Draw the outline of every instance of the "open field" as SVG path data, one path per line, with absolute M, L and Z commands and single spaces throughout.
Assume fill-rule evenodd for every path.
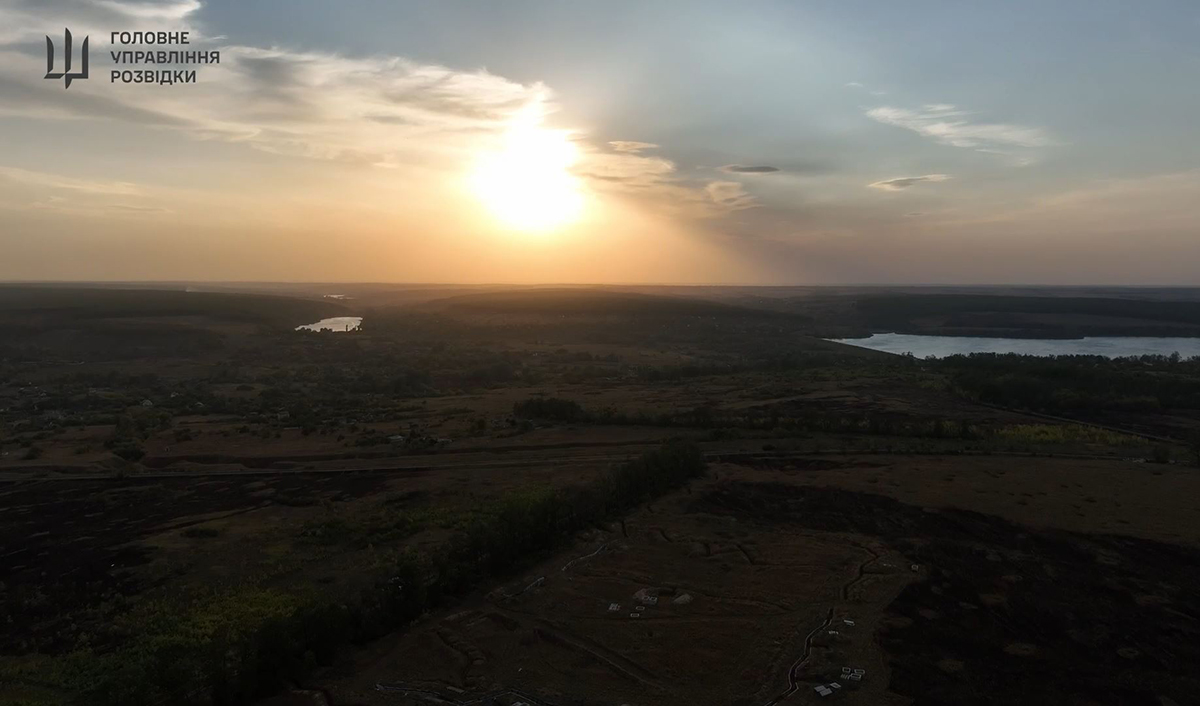
M 382 640 L 347 667 L 354 675 L 325 686 L 334 703 L 418 703 L 421 697 L 405 699 L 401 691 L 423 689 L 466 700 L 466 692 L 498 692 L 507 687 L 551 703 L 694 703 L 707 699 L 722 703 L 765 703 L 790 690 L 789 670 L 806 653 L 822 653 L 821 662 L 830 661 L 824 649 L 835 642 L 842 659 L 880 671 L 879 655 L 870 655 L 869 637 L 878 620 L 867 604 L 887 604 L 911 578 L 902 558 L 875 544 L 847 536 L 819 535 L 800 529 L 768 532 L 733 519 L 688 509 L 709 487 L 702 484 L 646 507 L 522 576 L 401 637 Z M 863 686 L 881 696 L 885 682 L 877 678 Z M 842 619 L 856 620 L 855 629 L 844 625 Z
M 1200 569 L 1196 511 L 1183 501 L 1148 528 L 1137 527 L 1145 507 L 1075 513 L 1076 497 L 1048 490 L 1055 481 L 1131 473 L 1119 463 L 1049 462 L 1014 488 L 1045 488 L 1038 511 L 990 494 L 1008 495 L 986 479 L 1015 470 L 981 460 L 953 479 L 962 490 L 946 490 L 945 470 L 955 459 L 892 468 L 868 457 L 713 466 L 711 476 L 582 538 L 577 545 L 510 581 L 372 646 L 314 682 L 335 704 L 418 704 L 433 693 L 452 703 L 513 690 L 516 699 L 553 704 L 817 703 L 814 687 L 838 680 L 847 687 L 837 696 L 848 703 L 1192 703 L 1198 608 L 1186 581 Z M 1194 472 L 1142 479 L 1157 497 L 1198 490 Z M 1115 516 L 1129 532 L 1159 539 L 1133 539 L 1103 530 Z M 867 670 L 863 680 L 851 683 L 840 677 L 844 665 Z M 868 492 L 852 489 L 882 479 L 886 488 Z
M 699 301 L 691 290 L 523 290 L 500 296 L 476 289 L 352 290 L 359 299 L 322 300 L 322 289 L 290 291 L 296 298 L 241 292 L 172 292 L 157 300 L 142 292 L 6 288 L 0 292 L 0 318 L 23 333 L 0 344 L 0 699 L 26 704 L 251 703 L 284 690 L 288 703 L 419 704 L 432 693 L 454 704 L 490 696 L 499 704 L 815 703 L 826 698 L 864 703 L 1194 703 L 1198 608 L 1187 590 L 1200 570 L 1200 443 L 1200 372 L 1194 361 L 986 358 L 921 362 L 815 339 L 843 302 L 837 293 L 711 291 Z M 295 325 L 338 314 L 365 315 L 362 331 L 336 334 L 293 331 Z M 821 698 L 814 688 L 835 681 L 842 690 Z M 845 666 L 866 670 L 861 681 L 841 678 Z M 686 474 L 676 474 L 672 453 L 684 453 Z

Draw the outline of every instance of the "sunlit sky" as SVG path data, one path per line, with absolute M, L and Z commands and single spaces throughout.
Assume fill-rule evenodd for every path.
M 880 283 L 1200 284 L 1200 5 L 1192 0 L 1080 0 L 980 2 L 613 0 L 602 2 L 323 0 L 0 0 L 0 280 L 141 280 L 795 284 Z M 197 84 L 168 86 L 110 83 L 111 30 L 190 31 L 192 49 L 219 49 L 221 64 L 197 66 Z M 47 34 L 60 46 L 68 26 L 77 40 L 90 36 L 91 77 L 71 83 L 45 79 Z

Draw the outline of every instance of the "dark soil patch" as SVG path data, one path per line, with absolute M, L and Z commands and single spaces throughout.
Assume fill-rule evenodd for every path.
M 919 565 L 924 580 L 909 585 L 889 608 L 891 625 L 879 637 L 892 665 L 891 689 L 921 704 L 1160 704 L 1160 694 L 1180 704 L 1200 703 L 1200 592 L 1193 590 L 1200 580 L 1200 552 L 1185 547 L 1126 537 L 1033 530 L 993 516 L 958 510 L 927 511 L 886 497 L 843 490 L 766 483 L 726 482 L 695 502 L 691 511 L 730 515 L 760 523 L 788 523 L 812 529 L 870 535 L 893 544 Z
M 130 570 L 149 561 L 148 550 L 130 544 L 162 531 L 184 530 L 196 523 L 188 518 L 194 515 L 243 511 L 269 504 L 275 496 L 293 505 L 314 504 L 327 496 L 360 497 L 380 490 L 389 478 L 386 473 L 284 474 L 263 478 L 232 477 L 201 480 L 193 478 L 168 479 L 13 483 L 0 487 L 0 626 L 0 651 L 35 649 L 51 653 L 72 647 L 58 638 L 75 632 L 62 627 L 88 618 L 83 612 L 105 605 L 109 611 L 147 587 L 136 583 Z

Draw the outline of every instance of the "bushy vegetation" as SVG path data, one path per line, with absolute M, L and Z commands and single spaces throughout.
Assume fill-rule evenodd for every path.
M 780 430 L 790 432 L 809 432 L 944 439 L 978 439 L 983 433 L 975 425 L 955 419 L 906 417 L 868 413 L 846 413 L 832 414 L 816 410 L 787 410 L 771 408 L 725 411 L 709 406 L 700 406 L 680 411 L 652 412 L 638 411 L 628 412 L 611 408 L 587 410 L 574 401 L 555 398 L 535 398 L 514 405 L 517 416 L 563 421 L 636 426 L 649 426 L 714 429 Z
M 506 576 L 571 540 L 574 534 L 618 513 L 682 485 L 705 472 L 702 455 L 694 445 L 675 442 L 618 467 L 592 484 L 561 491 L 543 489 L 511 494 L 474 510 L 464 519 L 460 530 L 439 551 L 423 554 L 405 550 L 392 558 L 373 586 L 352 598 L 248 586 L 199 602 L 182 612 L 176 605 L 143 604 L 120 620 L 118 628 L 126 638 L 115 652 L 83 648 L 50 664 L 38 664 L 38 678 L 84 694 L 85 703 L 142 706 L 153 704 L 241 704 L 277 691 L 287 680 L 299 678 L 317 666 L 329 663 L 343 645 L 365 642 L 401 628 L 424 613 L 492 578 Z M 34 675 L 8 673 L 7 678 L 26 679 Z
M 1183 360 L 1176 356 L 1148 356 L 1112 359 L 1096 356 L 1062 356 L 1048 357 L 1007 354 L 974 354 L 967 356 L 951 356 L 938 363 L 938 367 L 949 374 L 953 385 L 968 396 L 983 402 L 1048 412 L 1089 411 L 1150 411 L 1170 409 L 1200 409 L 1200 359 Z
M 818 352 L 810 352 L 782 355 L 763 355 L 760 350 L 754 355 L 727 362 L 701 362 L 667 366 L 641 366 L 637 368 L 637 378 L 647 382 L 675 382 L 697 378 L 741 373 L 767 372 L 812 371 L 818 369 L 833 369 L 853 367 L 860 364 L 859 360 L 841 355 Z M 892 360 L 875 360 L 871 362 L 877 369 L 902 369 L 911 367 L 912 361 L 897 358 Z
M 1147 447 L 1147 442 L 1139 436 L 1085 424 L 1047 423 L 995 425 L 945 417 L 843 410 L 834 412 L 825 410 L 766 406 L 762 408 L 723 410 L 715 406 L 698 406 L 691 409 L 660 412 L 634 411 L 630 412 L 608 408 L 592 411 L 568 400 L 555 400 L 572 408 L 571 421 L 615 425 L 669 427 L 710 430 L 710 438 L 720 439 L 743 431 L 844 437 L 846 444 L 856 437 L 880 437 L 899 440 L 958 443 L 971 442 L 972 448 L 1035 452 L 1049 447 L 1068 448 L 1084 446 L 1125 447 Z M 892 446 L 889 441 L 889 451 L 917 448 L 949 450 L 955 446 Z M 1196 442 L 1193 454 L 1200 458 L 1200 442 Z

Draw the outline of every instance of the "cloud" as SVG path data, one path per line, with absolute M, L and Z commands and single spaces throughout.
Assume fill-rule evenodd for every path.
M 945 145 L 987 151 L 1008 147 L 1023 148 L 1039 148 L 1054 145 L 1055 141 L 1041 128 L 1013 124 L 976 122 L 971 121 L 972 112 L 960 110 L 953 104 L 926 104 L 920 111 L 888 106 L 877 107 L 867 111 L 866 115 L 877 122 L 910 130 Z
M 615 151 L 589 149 L 583 153 L 575 174 L 586 181 L 596 191 L 636 200 L 651 208 L 685 218 L 718 218 L 736 211 L 757 207 L 760 203 L 736 181 L 697 182 L 680 174 L 675 163 L 662 157 L 617 150 L 616 146 L 626 144 L 622 141 L 608 142 Z
M 760 174 L 773 173 L 781 171 L 778 167 L 770 166 L 764 166 L 727 165 L 720 167 L 720 170 L 731 173 L 746 174 Z
M 65 214 L 133 217 L 173 212 L 157 203 L 163 190 L 125 181 L 83 178 L 10 166 L 0 166 L 0 191 L 6 198 L 0 199 L 0 208 L 11 210 Z
M 732 210 L 741 210 L 754 207 L 757 203 L 754 198 L 750 196 L 738 182 L 728 181 L 715 181 L 706 185 L 705 190 L 712 202 L 725 209 Z
M 580 166 L 575 169 L 576 174 L 583 178 L 620 186 L 624 189 L 633 191 L 655 187 L 672 180 L 676 172 L 676 165 L 665 158 L 615 152 L 590 151 L 584 154 Z
M 696 183 L 681 175 L 673 162 L 662 157 L 623 152 L 594 151 L 584 152 L 576 175 L 588 181 L 596 190 L 642 201 L 648 205 L 683 217 L 698 218 L 716 218 L 732 212 L 758 206 L 757 201 L 745 191 L 739 183 L 730 181 Z
M 0 11 L 0 45 L 15 42 L 42 40 L 42 35 L 56 28 L 59 33 L 63 27 L 70 27 L 75 37 L 91 36 L 93 51 L 99 54 L 99 43 L 107 43 L 109 31 L 130 29 L 164 31 L 188 29 L 186 21 L 201 5 L 198 0 L 147 0 L 143 2 L 127 0 L 5 0 Z
M 515 123 L 550 125 L 558 109 L 552 89 L 539 82 L 520 82 L 483 70 L 464 70 L 392 56 L 349 57 L 342 54 L 228 44 L 204 31 L 195 0 L 14 0 L 0 10 L 0 114 L 56 120 L 99 120 L 149 126 L 204 141 L 222 141 L 288 157 L 341 163 L 353 167 L 389 167 L 419 178 L 436 173 L 449 177 L 468 169 L 480 153 L 499 147 Z M 95 80 L 73 84 L 68 95 L 58 83 L 41 80 L 45 62 L 43 27 L 70 26 L 75 36 L 92 33 L 92 73 L 100 78 L 113 66 L 104 47 L 111 29 L 189 31 L 191 51 L 219 50 L 221 63 L 196 66 L 197 84 L 154 89 Z M 714 217 L 754 204 L 750 195 L 719 186 L 717 200 L 705 181 L 680 174 L 673 162 L 647 153 L 658 145 L 630 139 L 594 144 L 578 131 L 566 131 L 581 153 L 573 171 L 604 192 L 656 202 L 661 207 L 700 217 Z
M 864 88 L 864 84 L 857 82 L 850 82 L 843 84 L 847 87 L 854 88 Z
M 930 174 L 928 175 L 895 178 L 876 182 L 869 184 L 868 187 L 889 191 L 900 191 L 922 182 L 942 182 L 952 178 L 944 174 Z
M 179 20 L 201 8 L 200 0 L 176 0 L 172 2 L 121 2 L 114 0 L 94 0 L 94 5 L 139 19 L 148 19 Z
M 184 128 L 194 125 L 191 121 L 133 105 L 118 99 L 81 90 L 70 95 L 70 100 L 65 100 L 61 90 L 57 93 L 47 90 L 45 82 L 34 84 L 0 73 L 0 94 L 6 98 L 0 105 L 0 115 L 68 120 L 100 117 L 139 125 Z M 8 65 L 14 75 L 20 62 Z M 25 65 L 32 71 L 38 70 L 28 61 Z M 0 61 L 10 56 L 0 52 Z M 73 88 L 85 85 L 81 82 L 73 84 Z M 44 72 L 44 57 L 40 66 Z
M 501 134 L 518 115 L 539 119 L 556 111 L 551 92 L 541 84 L 516 82 L 482 70 L 464 71 L 392 57 L 349 58 L 339 54 L 221 44 L 196 21 L 198 0 L 17 0 L 0 6 L 0 89 L 6 98 L 0 105 L 0 114 L 47 119 L 106 120 L 167 128 L 200 140 L 223 140 L 274 153 L 363 164 L 432 163 L 431 153 L 466 153 L 477 149 L 481 140 Z M 188 31 L 191 51 L 220 51 L 220 63 L 196 66 L 197 84 L 152 90 L 102 80 L 113 65 L 107 50 L 110 30 L 128 28 L 149 31 Z M 93 80 L 74 84 L 68 95 L 57 83 L 40 80 L 45 70 L 44 29 L 69 25 L 75 37 L 91 34 Z
M 40 189 L 63 190 L 99 195 L 137 196 L 142 194 L 143 190 L 138 186 L 129 182 L 89 180 L 69 177 L 51 173 L 34 171 L 13 167 L 0 166 L 0 178 L 27 187 L 36 187 Z
M 625 153 L 639 153 L 647 150 L 659 148 L 657 144 L 637 141 L 625 141 L 620 140 L 616 141 L 611 141 L 608 143 L 615 151 Z
M 556 110 L 550 90 L 539 83 L 523 84 L 483 71 L 463 71 L 391 57 L 349 58 L 334 54 L 234 46 L 221 48 L 222 64 L 204 69 L 213 87 L 200 100 L 188 95 L 186 104 L 161 104 L 161 111 L 192 118 L 191 131 L 198 136 L 242 142 L 265 151 L 301 157 L 385 166 L 426 161 L 432 156 L 464 158 L 490 139 L 498 139 L 517 120 L 540 122 Z

